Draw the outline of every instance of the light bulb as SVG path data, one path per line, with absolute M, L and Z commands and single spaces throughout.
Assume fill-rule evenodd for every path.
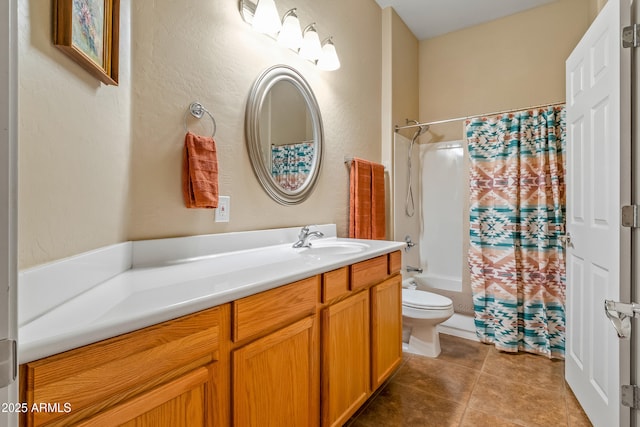
M 253 29 L 259 32 L 269 34 L 276 34 L 281 28 L 281 24 L 278 12 L 274 0 L 259 0 L 257 5 L 252 24 Z
M 318 68 L 323 69 L 321 70 L 331 71 L 339 69 L 341 65 L 334 45 L 331 36 L 322 43 L 322 54 L 320 58 L 317 63 Z
M 313 61 L 319 59 L 322 54 L 322 46 L 321 46 L 318 34 L 315 28 L 315 22 L 304 28 L 303 34 L 303 41 L 301 49 L 300 47 L 299 55 L 304 58 Z
M 293 50 L 298 50 L 301 46 L 303 41 L 302 32 L 300 26 L 299 20 L 296 14 L 296 9 L 294 8 L 286 12 L 283 17 L 282 28 L 278 36 L 278 43 Z

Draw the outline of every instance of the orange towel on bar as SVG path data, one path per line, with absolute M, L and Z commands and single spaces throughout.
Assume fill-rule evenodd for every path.
M 384 166 L 354 157 L 350 172 L 350 222 L 349 237 L 356 238 L 381 240 L 386 238 L 385 195 Z
M 216 146 L 213 138 L 201 136 L 188 132 L 185 137 L 183 156 L 182 187 L 186 208 L 216 208 L 218 205 L 218 166 Z
M 372 200 L 371 239 L 382 240 L 386 239 L 385 194 L 385 179 L 384 168 L 383 164 L 373 163 L 371 164 L 372 174 Z

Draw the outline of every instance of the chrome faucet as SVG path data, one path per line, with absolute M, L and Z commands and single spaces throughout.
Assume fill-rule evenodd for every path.
M 298 241 L 293 244 L 293 248 L 300 248 L 304 247 L 306 248 L 311 247 L 311 243 L 308 241 L 313 237 L 320 238 L 324 236 L 323 232 L 317 231 L 310 232 L 309 227 L 311 226 L 304 226 L 301 230 L 298 237 Z
M 423 269 L 421 268 L 414 267 L 406 265 L 406 271 L 408 272 L 412 272 L 423 273 Z

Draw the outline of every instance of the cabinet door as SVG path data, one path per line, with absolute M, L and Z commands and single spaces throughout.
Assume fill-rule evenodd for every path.
M 395 276 L 371 288 L 371 312 L 372 364 L 372 389 L 376 389 L 380 384 L 388 378 L 401 362 L 402 356 L 402 317 L 401 294 L 401 276 Z
M 152 326 L 22 365 L 20 375 L 22 401 L 31 405 L 42 402 L 67 403 L 73 408 L 68 414 L 63 411 L 38 411 L 21 414 L 21 425 L 32 426 L 72 425 L 80 420 L 87 419 L 112 407 L 118 407 L 127 401 L 198 367 L 211 365 L 218 357 L 221 330 L 229 317 L 222 317 L 223 307 L 221 306 Z
M 363 291 L 325 309 L 322 314 L 323 323 L 322 332 L 322 414 L 323 426 L 341 426 L 366 400 L 370 390 L 369 302 L 368 291 Z
M 319 383 L 319 365 L 318 360 L 319 350 L 314 317 L 308 317 L 251 343 L 233 352 L 233 419 L 235 427 L 254 426 L 317 426 L 319 418 L 318 397 Z
M 212 392 L 210 368 L 201 367 L 179 378 L 96 415 L 88 420 L 75 425 L 85 427 L 94 426 L 98 427 L 113 426 L 140 427 L 149 426 L 196 427 L 213 427 L 213 417 Z

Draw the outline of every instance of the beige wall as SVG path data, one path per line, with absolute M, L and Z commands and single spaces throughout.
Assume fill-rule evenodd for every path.
M 128 237 L 136 239 L 223 232 L 329 222 L 337 223 L 340 235 L 347 233 L 348 207 L 348 173 L 343 156 L 359 156 L 373 160 L 380 160 L 380 115 L 381 11 L 371 0 L 343 1 L 279 1 L 278 7 L 281 14 L 295 5 L 302 24 L 316 20 L 321 38 L 332 34 L 343 66 L 338 71 L 325 72 L 276 44 L 274 40 L 253 31 L 241 18 L 235 1 L 196 1 L 197 7 L 184 7 L 183 1 L 159 0 L 155 2 L 136 2 L 133 13 L 133 141 L 131 220 Z M 244 111 L 248 92 L 258 74 L 267 67 L 279 63 L 290 65 L 303 74 L 315 92 L 324 121 L 325 139 L 325 156 L 318 185 L 312 196 L 303 204 L 292 207 L 282 206 L 271 200 L 261 188 L 251 169 L 244 140 Z M 231 223 L 215 224 L 211 210 L 185 210 L 180 190 L 180 166 L 183 135 L 183 115 L 186 107 L 192 100 L 199 100 L 214 114 L 218 123 L 217 141 L 220 173 L 220 194 L 231 196 Z
M 566 59 L 588 27 L 592 19 L 590 2 L 582 0 L 560 0 L 554 3 L 490 22 L 420 42 L 419 55 L 420 79 L 420 119 L 425 122 L 480 114 L 565 100 L 564 64 Z M 462 122 L 457 122 L 447 125 L 432 126 L 433 137 L 439 140 L 462 139 Z
M 607 2 L 607 0 L 589 0 L 589 4 L 590 10 L 591 19 L 592 21 L 595 17 L 604 6 Z
M 395 153 L 393 149 L 394 125 L 404 125 L 406 119 L 418 119 L 418 41 L 393 8 L 387 7 L 382 11 L 383 29 L 383 65 L 382 85 L 383 89 L 382 140 L 382 159 L 392 166 Z M 393 224 L 395 212 L 391 208 L 395 196 L 393 192 L 394 185 L 391 173 L 388 182 L 388 196 L 387 200 L 389 216 L 387 224 L 387 238 L 395 238 L 393 234 Z
M 154 238 L 334 222 L 341 236 L 347 233 L 348 209 L 348 172 L 343 160 L 348 154 L 379 161 L 381 134 L 381 10 L 373 0 L 278 1 L 280 14 L 296 5 L 302 25 L 316 20 L 321 38 L 332 34 L 343 66 L 338 71 L 325 72 L 277 45 L 275 41 L 251 30 L 239 14 L 237 1 L 190 0 L 188 5 L 172 0 L 133 2 L 122 0 L 123 18 L 121 25 L 121 84 L 118 88 L 102 86 L 51 45 L 51 3 L 34 0 L 20 2 L 20 102 L 19 267 L 23 268 L 129 239 Z M 317 188 L 309 200 L 295 207 L 279 206 L 261 188 L 251 170 L 244 139 L 244 112 L 247 95 L 256 76 L 267 67 L 280 63 L 298 68 L 312 86 L 320 106 L 325 128 L 325 156 Z M 184 209 L 180 184 L 184 111 L 193 100 L 201 101 L 216 117 L 221 194 L 231 196 L 231 223 L 213 223 L 213 211 Z
M 118 87 L 102 85 L 77 64 L 52 45 L 51 1 L 27 0 L 18 2 L 19 20 L 18 64 L 19 68 L 19 170 L 18 213 L 19 269 L 121 241 L 127 239 L 130 153 L 131 149 L 131 101 L 129 13 L 129 0 L 121 0 L 121 18 L 120 83 Z
M 403 21 L 400 18 L 395 11 L 393 11 L 392 30 L 393 72 L 392 79 L 393 89 L 392 104 L 392 124 L 403 126 L 406 119 L 413 120 L 418 120 L 419 96 L 419 73 L 418 54 L 419 42 Z

